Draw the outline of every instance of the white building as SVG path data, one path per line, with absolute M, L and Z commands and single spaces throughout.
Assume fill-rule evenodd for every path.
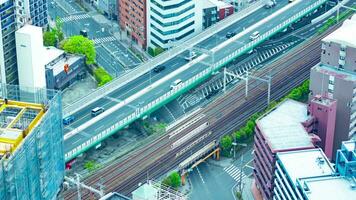
M 197 0 L 151 0 L 147 2 L 147 35 L 148 47 L 161 47 L 165 49 L 175 46 L 177 42 L 181 42 L 190 38 L 196 34 L 202 31 L 202 18 L 203 20 L 202 8 L 205 1 Z
M 16 31 L 16 47 L 17 53 L 18 69 L 19 85 L 21 90 L 28 90 L 28 88 L 46 88 L 45 67 L 44 68 L 43 49 L 44 49 L 43 45 L 42 28 L 40 27 L 29 25 L 25 25 L 25 26 Z

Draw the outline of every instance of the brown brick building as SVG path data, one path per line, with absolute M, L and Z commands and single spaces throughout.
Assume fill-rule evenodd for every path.
M 147 26 L 146 21 L 146 0 L 118 0 L 118 4 L 119 18 L 120 27 L 127 32 L 128 36 L 132 38 L 135 42 L 143 48 L 146 48 L 147 41 L 146 38 L 146 30 Z

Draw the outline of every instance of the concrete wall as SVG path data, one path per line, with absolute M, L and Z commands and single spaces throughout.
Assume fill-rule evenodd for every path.
M 331 42 L 323 42 L 322 47 L 323 50 L 321 56 L 321 63 L 327 65 L 329 65 L 337 67 L 339 66 L 340 53 L 341 45 L 337 43 Z M 346 47 L 345 64 L 344 69 L 347 70 L 351 71 L 356 72 L 356 56 L 352 56 L 356 54 L 356 48 L 348 47 Z

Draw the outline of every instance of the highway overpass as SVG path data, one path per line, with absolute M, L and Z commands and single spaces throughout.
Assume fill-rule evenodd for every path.
M 77 120 L 70 126 L 65 128 L 66 132 L 65 137 L 65 158 L 67 161 L 74 158 L 88 149 L 98 144 L 103 140 L 129 124 L 135 120 L 145 116 L 211 76 L 213 72 L 218 70 L 232 60 L 248 51 L 274 34 L 284 29 L 294 22 L 316 9 L 327 0 L 303 1 L 299 0 L 287 5 L 287 1 L 279 1 L 280 2 L 275 10 L 268 10 L 263 8 L 253 15 L 244 18 L 240 21 L 206 39 L 195 46 L 209 48 L 209 53 L 205 54 L 204 53 L 194 60 L 188 63 L 181 57 L 188 53 L 184 52 L 162 63 L 169 68 L 158 74 L 153 74 L 147 73 L 110 92 L 99 99 L 97 99 L 85 107 L 76 111 L 74 114 Z M 110 109 L 95 118 L 90 118 L 90 110 L 97 106 L 103 106 Z M 169 86 L 175 79 L 180 79 L 184 82 L 180 87 L 174 90 L 170 90 Z M 248 38 L 256 29 L 261 35 L 259 39 L 252 41 Z M 231 29 L 239 33 L 233 37 L 227 40 L 224 35 Z M 152 77 L 151 84 L 149 84 Z

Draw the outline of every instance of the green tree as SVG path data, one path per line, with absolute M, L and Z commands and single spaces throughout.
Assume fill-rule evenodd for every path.
M 152 47 L 148 47 L 148 51 L 147 49 L 149 55 L 153 56 L 154 57 L 155 56 L 154 49 Z
M 222 149 L 225 150 L 229 150 L 232 146 L 232 141 L 233 141 L 231 136 L 230 135 L 226 135 L 222 137 L 220 143 Z
M 174 172 L 172 173 L 162 181 L 163 184 L 167 186 L 169 186 L 175 189 L 176 189 L 181 186 L 181 178 L 178 172 Z
M 64 41 L 63 45 L 63 49 L 67 52 L 69 53 L 85 55 L 86 57 L 86 63 L 89 64 L 93 64 L 95 63 L 96 53 L 94 43 L 93 41 L 81 35 L 75 35 L 77 36 L 73 36 Z
M 45 46 L 56 46 L 57 42 L 57 40 L 55 32 L 51 31 L 46 31 L 45 33 L 44 31 L 43 37 L 43 41 Z
M 55 26 L 56 27 L 52 30 L 55 32 L 58 42 L 61 42 L 64 38 L 64 34 L 62 28 L 63 28 L 63 24 L 58 16 L 57 15 Z

